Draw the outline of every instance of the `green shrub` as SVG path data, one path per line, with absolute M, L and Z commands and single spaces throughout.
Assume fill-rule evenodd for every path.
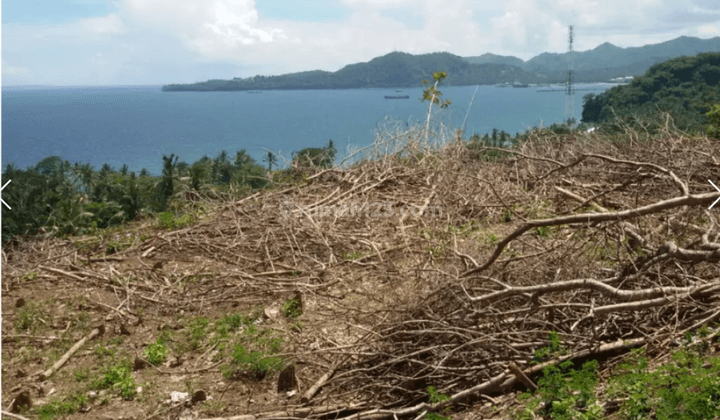
M 229 378 L 233 377 L 241 372 L 246 372 L 251 373 L 258 379 L 262 379 L 267 374 L 282 370 L 286 366 L 282 359 L 276 356 L 269 355 L 260 351 L 249 351 L 243 346 L 239 344 L 235 346 L 231 356 L 230 366 L 224 372 L 225 376 Z
M 101 377 L 92 383 L 91 387 L 97 389 L 112 389 L 118 391 L 121 397 L 127 400 L 133 399 L 137 393 L 135 381 L 132 375 L 129 361 L 124 361 L 115 365 L 106 367 Z
M 161 365 L 166 361 L 168 353 L 168 349 L 164 342 L 161 338 L 158 338 L 156 342 L 147 346 L 144 351 L 144 355 L 149 363 L 155 366 Z
M 168 230 L 172 230 L 179 229 L 193 225 L 195 222 L 195 216 L 191 213 L 185 213 L 181 215 L 176 215 L 171 212 L 162 212 L 157 215 L 158 227 Z

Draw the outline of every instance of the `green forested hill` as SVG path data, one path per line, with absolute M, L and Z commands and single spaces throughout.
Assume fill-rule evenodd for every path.
M 680 57 L 652 66 L 645 75 L 637 77 L 629 85 L 617 86 L 599 95 L 590 94 L 585 96 L 582 117 L 582 122 L 601 122 L 613 120 L 615 115 L 626 118 L 654 116 L 661 112 L 668 112 L 673 118 L 676 127 L 685 130 L 693 130 L 702 129 L 707 123 L 705 114 L 713 103 L 720 103 L 720 53 L 705 53 L 692 57 Z
M 494 84 L 504 82 L 515 82 L 528 83 L 544 81 L 542 77 L 530 74 L 516 67 L 504 64 L 472 64 L 457 56 L 446 52 L 417 55 L 399 52 L 394 52 L 365 63 L 351 64 L 335 72 L 313 71 L 274 76 L 256 76 L 244 79 L 236 78 L 232 80 L 213 80 L 192 84 L 176 84 L 164 86 L 164 91 L 189 91 L 248 90 L 277 89 L 323 89 L 356 88 L 411 87 L 422 86 L 422 80 L 429 78 L 434 71 L 445 71 L 448 75 L 444 85 Z

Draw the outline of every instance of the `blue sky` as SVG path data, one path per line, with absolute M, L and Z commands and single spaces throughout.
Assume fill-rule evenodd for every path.
M 366 61 L 395 50 L 416 54 L 445 51 L 464 56 L 475 56 L 488 52 L 528 59 L 542 52 L 563 52 L 567 47 L 567 25 L 576 25 L 575 50 L 591 49 L 604 42 L 626 47 L 662 42 L 684 35 L 705 38 L 720 36 L 720 2 L 713 0 L 672 1 L 668 0 L 507 0 L 502 2 L 458 0 L 313 0 L 2 0 L 2 85 L 134 85 L 196 82 L 214 78 L 246 77 L 318 69 L 333 71 L 352 63 Z

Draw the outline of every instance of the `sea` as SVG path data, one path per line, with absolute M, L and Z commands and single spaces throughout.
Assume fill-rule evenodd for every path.
M 293 152 L 306 147 L 324 147 L 331 139 L 337 148 L 339 160 L 350 150 L 370 145 L 386 128 L 425 123 L 429 102 L 421 102 L 423 88 L 381 89 L 233 91 L 229 92 L 162 92 L 160 86 L 127 86 L 119 87 L 3 87 L 1 133 L 2 169 L 11 163 L 20 168 L 31 167 L 47 156 L 59 156 L 71 162 L 91 163 L 98 170 L 105 162 L 117 169 L 126 164 L 132 172 L 144 168 L 154 174 L 160 174 L 163 155 L 175 154 L 182 161 L 192 163 L 204 156 L 216 157 L 223 149 L 233 158 L 236 151 L 244 149 L 260 163 L 269 151 L 290 160 Z M 521 87 L 477 86 L 441 86 L 442 99 L 452 101 L 448 108 L 433 113 L 433 120 L 454 128 L 465 127 L 466 138 L 475 133 L 482 135 L 496 129 L 513 134 L 539 126 L 545 126 L 564 121 L 566 95 L 561 85 Z M 574 95 L 575 113 L 579 120 L 582 108 L 582 97 L 589 93 L 600 94 L 614 84 L 578 84 Z

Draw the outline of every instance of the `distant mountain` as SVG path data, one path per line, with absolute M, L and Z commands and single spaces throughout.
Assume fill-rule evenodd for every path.
M 700 53 L 720 51 L 720 37 L 705 39 L 683 36 L 666 42 L 638 47 L 621 48 L 606 42 L 591 50 L 580 52 L 574 52 L 573 59 L 575 80 L 580 82 L 605 81 L 615 77 L 643 75 L 652 65 L 682 56 L 694 56 Z M 568 63 L 568 52 L 560 54 L 554 53 L 543 53 L 525 62 L 516 57 L 485 54 L 479 57 L 464 57 L 469 63 L 498 63 L 515 65 L 528 72 L 545 74 L 549 80 L 556 82 L 564 80 Z
M 445 71 L 448 75 L 444 85 L 464 85 L 510 83 L 544 83 L 565 81 L 569 53 L 543 53 L 525 62 L 517 57 L 496 55 L 488 53 L 475 57 L 461 57 L 445 52 L 417 55 L 400 52 L 393 52 L 366 62 L 348 65 L 335 72 L 317 70 L 274 76 L 258 76 L 228 80 L 212 80 L 191 84 L 174 84 L 163 86 L 163 91 L 213 91 L 287 89 L 327 89 L 360 88 L 411 87 L 422 86 L 421 81 L 430 78 L 434 71 Z M 720 37 L 705 39 L 683 36 L 667 42 L 639 47 L 621 48 L 606 42 L 591 50 L 573 53 L 575 80 L 579 82 L 594 82 L 607 81 L 616 77 L 643 75 L 652 65 L 682 56 L 694 56 L 699 53 L 720 51 Z
M 248 78 L 236 78 L 232 80 L 213 80 L 192 84 L 176 84 L 163 86 L 163 91 L 221 91 L 244 90 L 285 89 L 322 89 L 412 87 L 422 86 L 422 80 L 431 78 L 433 72 L 444 71 L 448 74 L 443 85 L 465 85 L 507 83 L 532 83 L 546 80 L 543 75 L 535 75 L 524 71 L 518 67 L 505 64 L 492 63 L 480 64 L 471 64 L 461 57 L 445 52 L 417 55 L 399 52 L 393 52 L 364 63 L 351 64 L 335 72 L 320 71 L 320 70 L 274 76 L 256 76 Z

